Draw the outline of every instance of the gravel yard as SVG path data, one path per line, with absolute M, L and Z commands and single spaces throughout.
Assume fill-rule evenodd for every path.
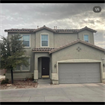
M 14 80 L 14 85 L 13 83 L 12 85 L 10 80 L 8 84 L 1 84 L 1 82 L 4 78 L 5 80 L 5 77 L 3 75 L 1 79 L 0 77 L 0 89 L 13 89 L 26 88 L 36 88 L 38 84 L 39 83 L 35 83 L 31 80 L 30 79 L 26 80 Z

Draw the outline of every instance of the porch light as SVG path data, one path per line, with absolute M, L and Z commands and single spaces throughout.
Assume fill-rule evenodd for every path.
M 55 63 L 54 67 L 56 68 L 57 65 Z

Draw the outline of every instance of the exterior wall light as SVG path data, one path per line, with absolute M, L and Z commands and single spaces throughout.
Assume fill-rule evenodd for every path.
M 105 67 L 105 64 L 103 64 L 103 67 Z
M 57 65 L 55 63 L 54 67 L 55 69 Z

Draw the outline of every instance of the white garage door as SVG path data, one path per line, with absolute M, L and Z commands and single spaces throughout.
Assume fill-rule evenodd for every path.
M 99 83 L 101 82 L 100 69 L 99 63 L 70 63 L 72 64 L 68 63 L 60 63 L 58 67 L 59 69 L 59 83 Z

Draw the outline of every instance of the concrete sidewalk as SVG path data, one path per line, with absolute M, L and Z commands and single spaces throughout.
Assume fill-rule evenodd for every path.
M 38 88 L 32 89 L 34 88 L 30 89 L 17 89 L 0 90 L 0 101 L 3 102 L 105 102 L 105 84 L 99 83 L 97 84 L 68 84 L 52 85 L 47 85 L 45 88 L 45 85 L 41 85 L 43 86 Z

